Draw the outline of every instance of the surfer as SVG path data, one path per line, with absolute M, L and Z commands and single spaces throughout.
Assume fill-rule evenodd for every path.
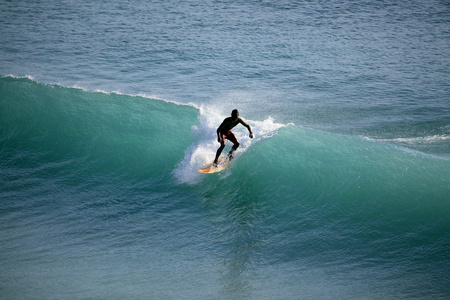
M 217 151 L 215 159 L 213 164 L 217 167 L 218 159 L 223 150 L 225 146 L 225 139 L 229 140 L 234 144 L 228 154 L 228 159 L 231 161 L 233 152 L 238 148 L 240 144 L 234 134 L 231 130 L 233 128 L 240 123 L 248 129 L 250 133 L 248 137 L 253 138 L 253 134 L 250 126 L 246 123 L 239 117 L 239 113 L 237 109 L 234 109 L 231 114 L 231 117 L 225 118 L 221 125 L 218 127 L 217 131 L 218 141 L 221 145 Z

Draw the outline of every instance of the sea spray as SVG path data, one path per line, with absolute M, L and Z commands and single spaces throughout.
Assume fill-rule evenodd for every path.
M 179 183 L 196 184 L 206 175 L 199 174 L 198 169 L 203 165 L 213 160 L 219 145 L 217 141 L 217 135 L 216 130 L 226 116 L 221 115 L 218 111 L 211 107 L 207 106 L 200 106 L 199 124 L 192 126 L 192 130 L 191 137 L 193 141 L 192 145 L 185 151 L 185 156 L 173 172 Z M 275 122 L 270 117 L 263 121 L 259 121 L 245 120 L 251 127 L 254 134 L 253 140 L 249 138 L 248 131 L 239 125 L 232 129 L 240 143 L 240 147 L 236 151 L 234 155 L 234 160 L 238 162 L 238 159 L 250 146 L 276 134 L 277 130 L 285 126 Z M 224 152 L 226 153 L 230 147 L 230 141 Z

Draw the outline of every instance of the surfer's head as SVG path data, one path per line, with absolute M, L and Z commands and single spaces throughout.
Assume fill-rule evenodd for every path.
M 239 118 L 239 113 L 237 109 L 234 109 L 231 114 L 231 116 L 233 120 L 237 120 L 238 116 Z

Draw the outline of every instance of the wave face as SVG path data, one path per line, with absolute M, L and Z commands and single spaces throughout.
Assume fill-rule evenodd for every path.
M 197 172 L 201 165 L 213 158 L 217 145 L 214 131 L 224 116 L 207 106 L 198 107 L 138 96 L 86 91 L 81 89 L 41 84 L 26 78 L 1 77 L 0 82 L 0 172 L 1 176 L 0 229 L 0 260 L 6 273 L 2 272 L 2 293 L 6 298 L 57 297 L 74 294 L 80 297 L 141 297 L 169 298 L 182 294 L 189 298 L 331 298 L 443 298 L 449 297 L 450 239 L 450 161 L 364 138 L 323 132 L 288 124 L 279 124 L 270 119 L 259 121 L 245 120 L 254 128 L 255 138 L 250 141 L 245 128 L 236 127 L 236 135 L 242 143 L 231 168 L 219 174 L 205 175 Z

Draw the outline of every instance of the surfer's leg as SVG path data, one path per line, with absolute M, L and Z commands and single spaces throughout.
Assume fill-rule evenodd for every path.
M 234 144 L 230 151 L 229 151 L 228 155 L 228 159 L 230 160 L 234 157 L 232 155 L 234 151 L 238 148 L 240 144 L 239 143 L 233 132 L 229 131 L 228 130 L 227 139 L 229 140 Z
M 220 147 L 218 149 L 216 153 L 216 156 L 213 164 L 216 165 L 217 165 L 218 161 L 218 159 L 220 156 L 220 155 L 222 152 L 225 146 L 225 143 L 222 143 Z
M 233 153 L 239 146 L 240 145 L 238 141 L 236 140 L 235 139 L 233 147 L 231 149 L 228 154 L 228 159 L 231 160 L 233 159 Z

